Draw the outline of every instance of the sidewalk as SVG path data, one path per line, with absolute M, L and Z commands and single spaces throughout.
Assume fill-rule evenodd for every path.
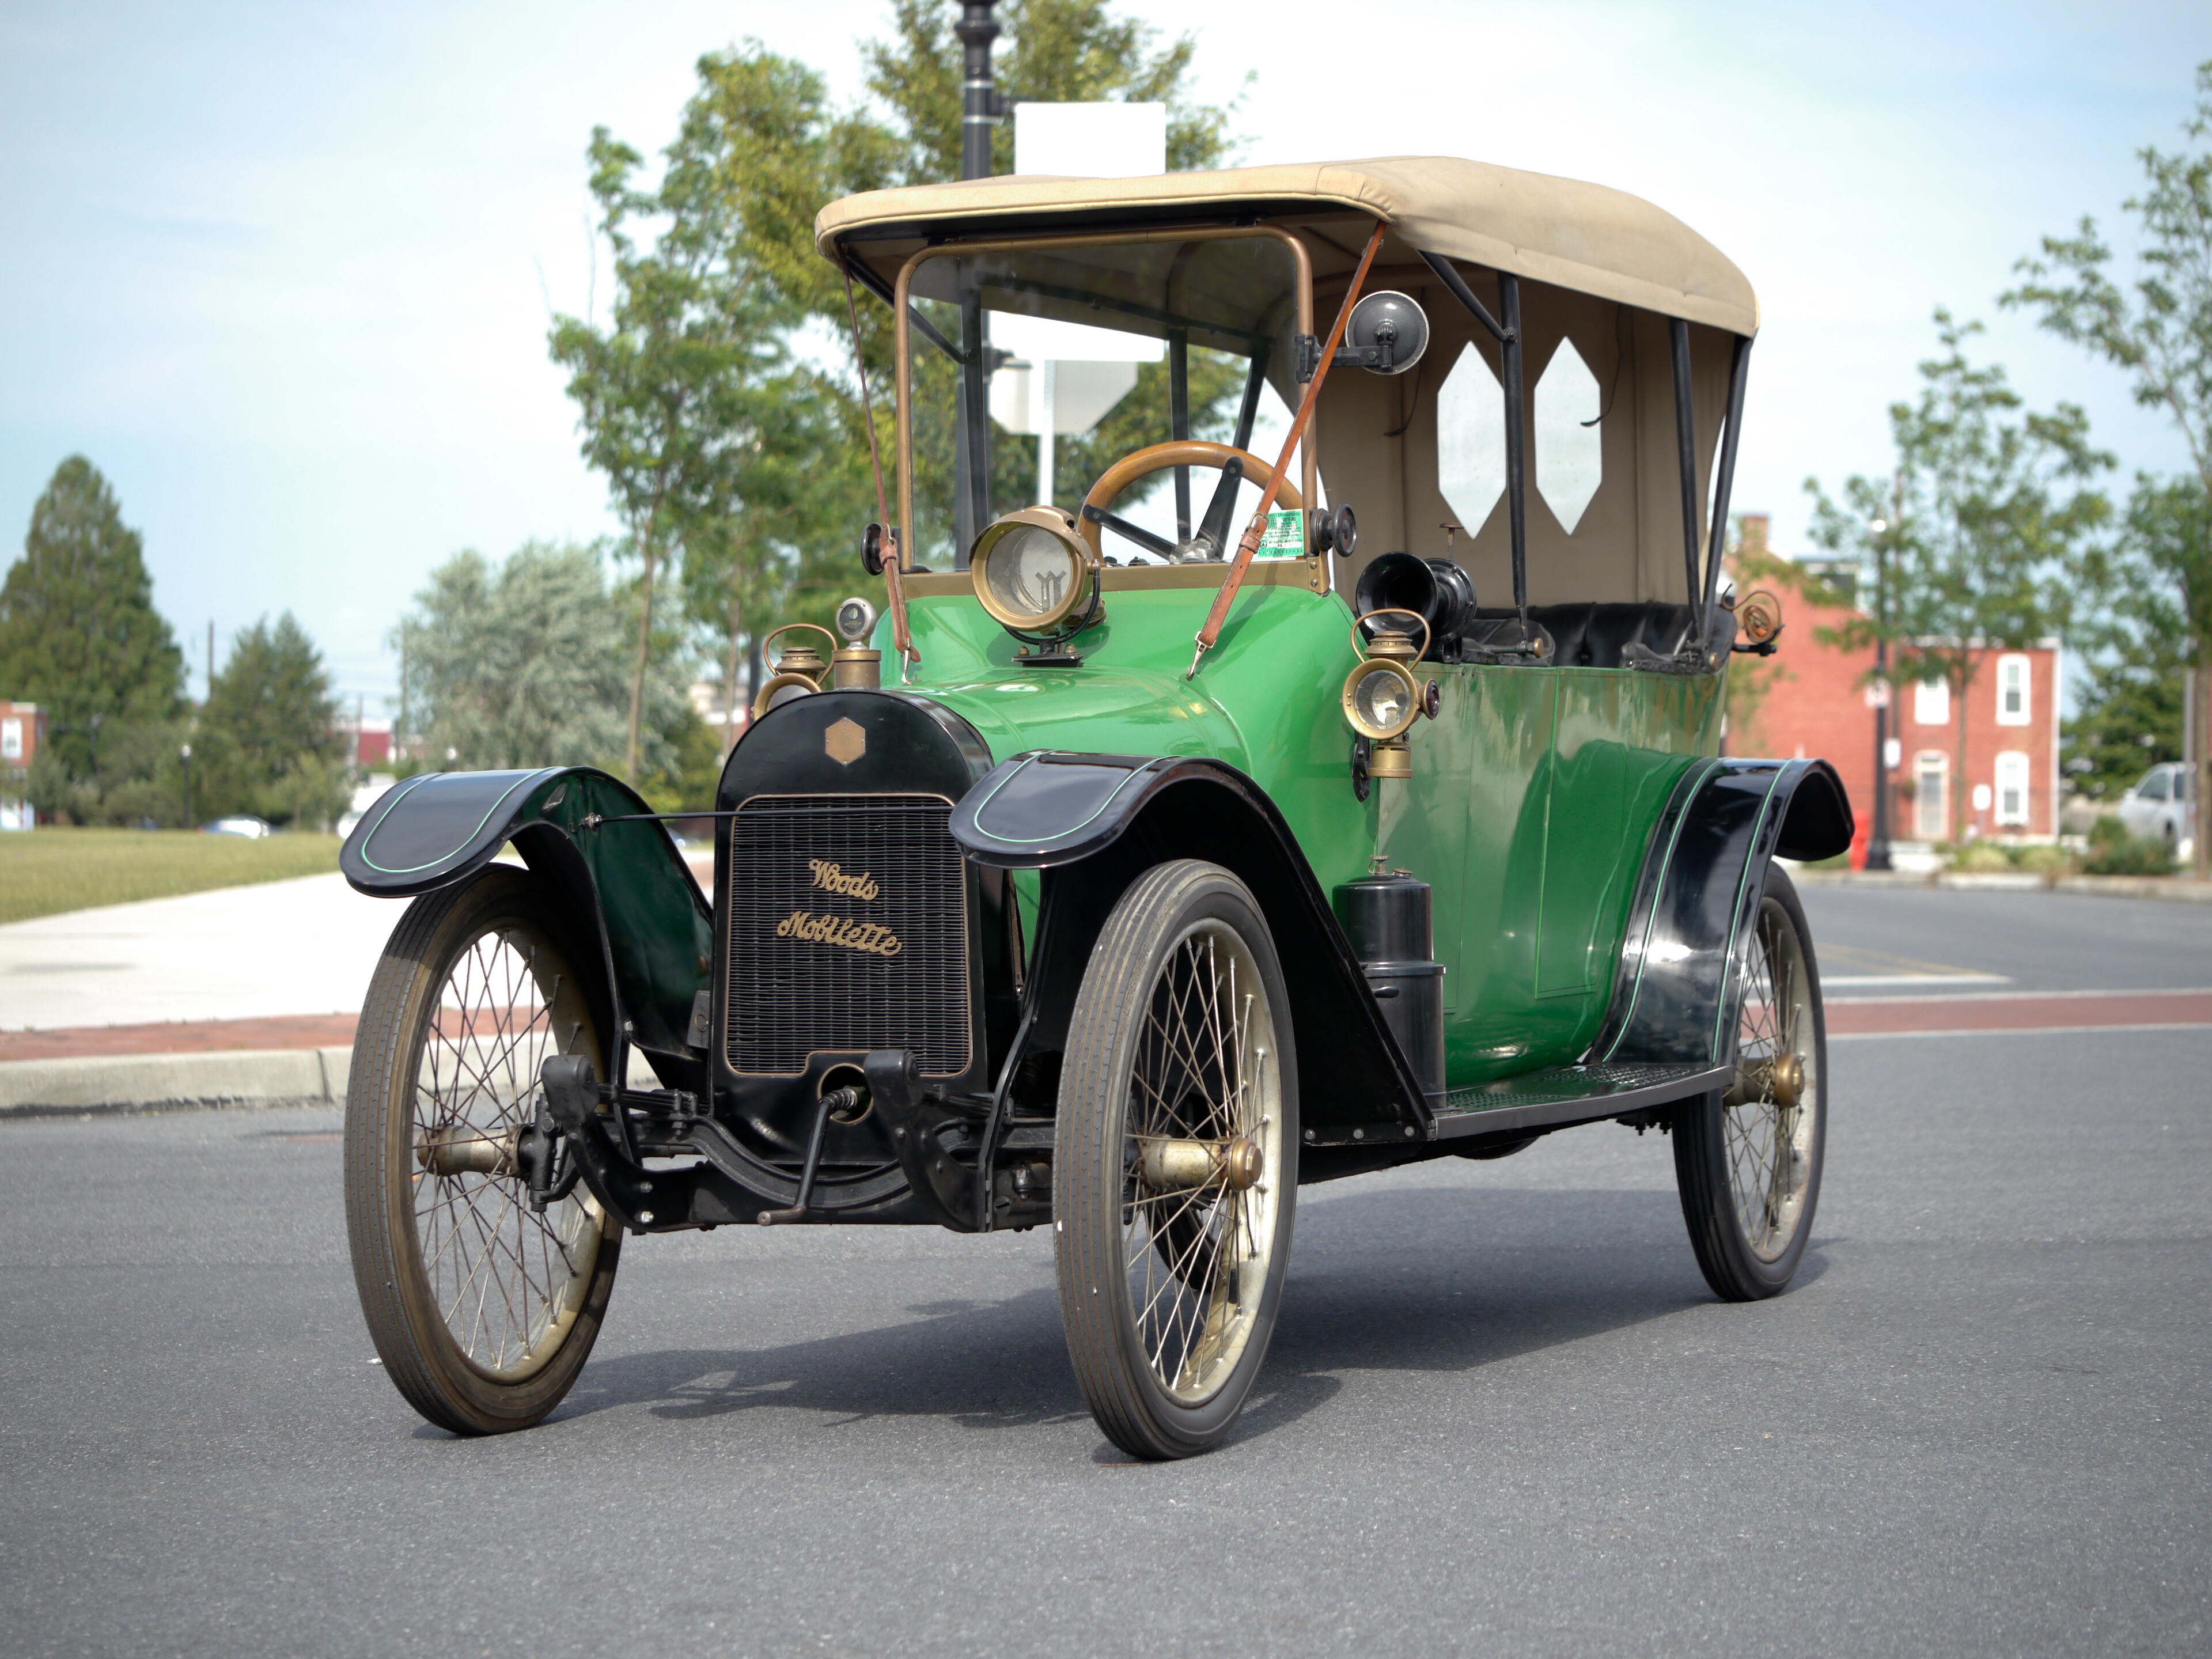
M 0 1115 L 241 1101 L 342 1099 L 355 1018 L 385 941 L 405 906 L 359 896 L 336 873 L 71 913 L 0 927 Z
M 2032 871 L 1930 872 L 1819 870 L 1789 865 L 1792 882 L 1801 886 L 1853 886 L 1966 890 L 2051 891 L 2112 897 L 2141 898 L 2183 902 L 2212 902 L 2212 884 L 2183 877 L 2155 878 L 2113 876 L 2062 875 L 2053 879 Z

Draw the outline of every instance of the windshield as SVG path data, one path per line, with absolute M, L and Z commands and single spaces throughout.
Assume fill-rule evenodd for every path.
M 1048 502 L 1073 514 L 1107 467 L 1134 451 L 1183 436 L 1263 449 L 1272 465 L 1295 397 L 1296 335 L 1312 331 L 1303 261 L 1288 240 L 1263 230 L 1076 243 L 1034 242 L 925 256 L 910 270 L 907 391 L 909 507 L 911 557 L 935 570 L 964 565 L 975 534 L 1002 513 Z M 1203 467 L 1158 471 L 1130 485 L 1114 510 L 1163 537 L 1183 542 L 1214 492 L 1219 474 Z M 1156 556 L 1126 541 L 1108 550 L 1124 562 Z M 1256 507 L 1257 487 L 1245 486 L 1239 514 Z

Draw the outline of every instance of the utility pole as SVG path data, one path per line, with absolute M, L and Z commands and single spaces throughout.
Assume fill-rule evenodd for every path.
M 963 367 L 956 426 L 955 568 L 965 570 L 975 539 L 983 527 L 977 520 L 980 500 L 987 500 L 989 471 L 987 396 L 990 365 L 980 295 L 969 295 L 962 300 L 962 349 L 968 357 Z M 964 0 L 955 31 L 962 43 L 963 57 L 961 179 L 982 179 L 993 175 L 993 136 L 1005 107 L 996 90 L 992 59 L 993 44 L 1001 31 L 994 16 L 995 0 Z
M 213 679 L 215 672 L 215 622 L 210 618 L 207 629 L 206 652 L 206 701 L 211 701 Z
M 1890 522 L 1878 520 L 1874 522 L 1873 548 L 1875 568 L 1875 616 L 1876 630 L 1875 684 L 1879 689 L 1875 714 L 1874 793 L 1870 834 L 1863 868 L 1871 871 L 1890 871 L 1893 867 L 1890 813 L 1891 790 L 1888 782 L 1889 714 L 1894 693 L 1888 678 L 1888 645 L 1887 635 L 1887 576 L 1884 553 Z
M 2207 750 L 2207 692 L 2212 690 L 2212 676 L 2192 665 L 2184 669 L 2184 757 L 2190 795 L 2187 801 L 2193 847 L 2191 873 L 2201 881 L 2212 872 L 2212 836 L 2208 836 L 2208 823 L 2212 823 L 2212 773 L 2206 766 Z

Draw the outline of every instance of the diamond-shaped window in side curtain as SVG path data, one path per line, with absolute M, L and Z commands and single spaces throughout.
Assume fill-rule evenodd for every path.
M 1536 481 L 1540 493 L 1565 530 L 1572 534 L 1601 484 L 1602 474 L 1600 387 L 1571 341 L 1563 338 L 1535 387 L 1533 410 Z
M 1470 538 L 1476 533 L 1493 511 L 1505 487 L 1506 456 L 1503 386 L 1474 344 L 1464 347 L 1437 393 L 1438 489 Z

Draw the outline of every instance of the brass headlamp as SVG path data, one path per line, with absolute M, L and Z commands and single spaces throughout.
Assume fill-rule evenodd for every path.
M 971 572 L 977 599 L 987 612 L 1011 630 L 1025 636 L 1073 633 L 1093 621 L 1098 603 L 1097 570 L 1090 549 L 1070 515 L 1047 505 L 1008 513 L 985 528 L 977 538 L 971 552 Z
M 1348 724 L 1371 745 L 1366 771 L 1370 778 L 1406 779 L 1412 774 L 1407 735 L 1415 720 L 1425 711 L 1425 690 L 1408 666 L 1423 656 L 1427 642 L 1427 623 L 1419 612 L 1389 607 L 1366 613 L 1353 624 L 1353 641 L 1363 655 L 1344 681 L 1340 702 Z M 1418 642 L 1413 633 L 1384 626 L 1363 644 L 1360 629 L 1376 617 L 1394 614 L 1412 617 L 1422 629 Z

